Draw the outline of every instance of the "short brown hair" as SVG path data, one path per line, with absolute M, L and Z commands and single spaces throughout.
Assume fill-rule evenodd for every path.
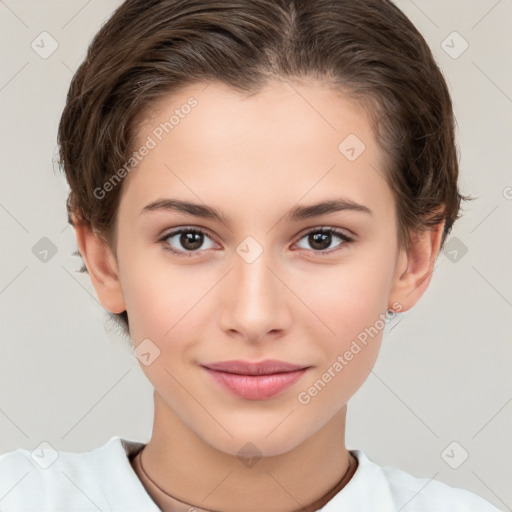
M 375 137 L 387 157 L 386 176 L 396 198 L 398 237 L 401 244 L 410 245 L 412 233 L 445 222 L 443 242 L 459 214 L 461 195 L 458 189 L 458 155 L 455 140 L 455 122 L 448 87 L 425 40 L 404 14 L 390 0 L 126 0 L 114 13 L 92 40 L 85 59 L 73 77 L 58 130 L 60 165 L 64 170 L 71 189 L 67 203 L 69 219 L 92 226 L 112 247 L 122 183 L 100 200 L 94 192 L 130 159 L 137 132 L 137 124 L 156 101 L 186 85 L 215 80 L 242 92 L 256 93 L 273 79 L 320 80 L 361 102 L 372 120 Z M 117 316 L 128 327 L 126 312 Z

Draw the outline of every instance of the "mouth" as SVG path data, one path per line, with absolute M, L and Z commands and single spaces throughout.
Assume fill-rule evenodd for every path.
M 272 398 L 280 394 L 298 381 L 310 367 L 297 365 L 286 362 L 274 360 L 268 360 L 256 363 L 237 360 L 231 361 L 218 362 L 201 365 L 204 370 L 211 376 L 214 381 L 224 389 L 239 397 L 250 400 L 260 400 Z

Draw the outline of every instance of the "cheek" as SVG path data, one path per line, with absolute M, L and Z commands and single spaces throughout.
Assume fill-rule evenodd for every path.
M 361 331 L 375 323 L 386 310 L 388 298 L 392 283 L 394 267 L 393 259 L 387 256 L 381 252 L 379 257 L 370 255 L 358 259 L 348 260 L 342 264 L 325 268 L 303 276 L 297 289 L 299 295 L 315 315 L 308 315 L 308 318 L 316 319 L 317 329 L 323 329 L 331 347 L 333 343 L 341 349 L 345 343 L 358 335 Z
M 189 398 L 179 383 L 187 381 L 186 369 L 190 367 L 190 349 L 200 342 L 200 335 L 207 320 L 204 311 L 204 302 L 200 299 L 209 291 L 208 279 L 193 278 L 192 266 L 188 267 L 170 266 L 162 256 L 159 261 L 134 261 L 133 266 L 125 265 L 126 274 L 130 277 L 123 287 L 130 324 L 130 330 L 136 354 L 148 350 L 159 355 L 146 366 L 141 358 L 141 368 L 156 390 L 166 396 L 166 401 L 178 410 L 182 401 L 186 403 Z M 136 350 L 140 343 L 142 349 Z
M 309 379 L 305 380 L 296 398 L 305 415 L 310 418 L 315 418 L 314 422 L 320 426 L 340 410 L 364 383 L 375 363 L 379 352 L 385 321 L 386 302 L 384 299 L 387 281 L 383 280 L 379 283 L 365 274 L 366 283 L 359 279 L 357 273 L 352 272 L 349 276 L 331 282 L 331 292 L 316 293 L 311 308 L 321 313 L 323 322 L 329 326 L 329 331 L 317 321 L 316 334 L 312 333 L 318 356 L 317 363 Z M 320 332 L 328 334 L 320 336 Z
M 308 297 L 307 304 L 318 316 L 308 316 L 311 336 L 315 341 L 318 357 L 318 365 L 311 377 L 302 388 L 303 395 L 298 397 L 299 403 L 306 404 L 314 401 L 316 407 L 325 411 L 327 415 L 332 414 L 356 392 L 366 379 L 377 358 L 386 321 L 387 301 L 392 282 L 394 270 L 393 252 L 380 246 L 380 250 L 360 252 L 357 259 L 346 260 L 346 264 L 324 269 L 322 273 L 301 282 L 301 293 L 303 297 Z
M 135 265 L 131 270 L 129 282 L 123 288 L 127 310 L 129 315 L 131 332 L 135 343 L 144 338 L 153 338 L 163 343 L 172 338 L 185 339 L 192 337 L 194 329 L 196 333 L 201 324 L 201 319 L 197 317 L 201 314 L 200 300 L 208 292 L 207 279 L 198 279 L 193 274 L 192 267 L 183 267 L 175 266 L 172 270 L 170 265 L 154 264 L 146 263 L 139 265 Z

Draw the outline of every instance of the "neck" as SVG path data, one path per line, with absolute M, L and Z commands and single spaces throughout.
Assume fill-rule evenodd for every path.
M 350 465 L 351 457 L 344 444 L 346 408 L 336 415 L 323 427 L 303 443 L 286 453 L 269 457 L 262 457 L 252 464 L 244 464 L 239 457 L 217 450 L 196 435 L 168 408 L 159 395 L 155 392 L 155 418 L 152 436 L 144 450 L 143 459 L 144 468 L 151 480 L 161 489 L 178 500 L 198 508 L 228 512 L 279 511 L 316 510 L 325 504 L 322 499 L 326 502 L 347 483 L 355 470 L 356 464 Z M 164 510 L 164 496 L 147 489 L 153 500 Z

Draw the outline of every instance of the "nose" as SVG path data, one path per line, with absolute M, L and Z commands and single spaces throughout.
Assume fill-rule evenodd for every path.
M 221 303 L 223 308 L 221 316 L 221 328 L 232 337 L 237 337 L 250 343 L 259 343 L 266 339 L 282 336 L 289 328 L 291 321 L 290 301 L 293 296 L 286 286 L 286 279 L 275 258 L 271 258 L 271 250 L 264 250 L 255 259 L 249 258 L 241 251 L 235 254 L 233 260 L 233 268 L 227 278 L 225 287 L 222 291 Z

